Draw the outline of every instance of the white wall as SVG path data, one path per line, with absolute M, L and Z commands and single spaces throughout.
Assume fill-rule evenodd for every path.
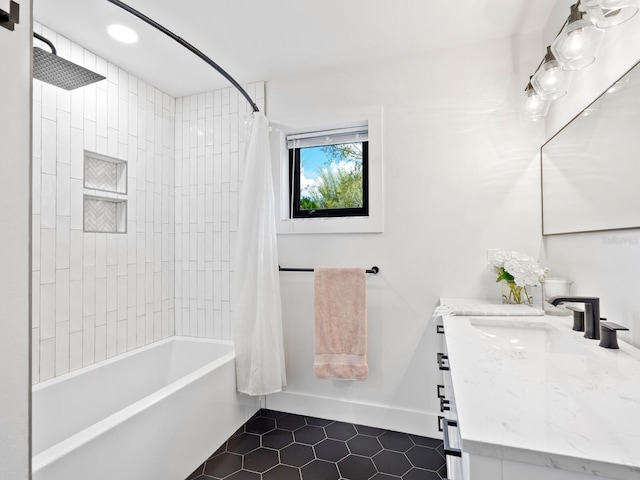
M 232 326 L 230 321 L 231 279 L 233 270 L 234 240 L 237 231 L 238 197 L 242 174 L 245 142 L 252 110 L 247 101 L 232 87 L 176 99 L 175 166 L 175 334 L 180 335 L 195 336 L 203 338 L 232 339 Z M 243 86 L 262 111 L 264 107 L 264 82 L 258 82 Z
M 313 374 L 313 278 L 309 273 L 281 273 L 288 386 L 286 393 L 267 397 L 267 406 L 437 436 L 436 384 L 440 376 L 435 365 L 439 343 L 430 316 L 440 296 L 489 297 L 499 299 L 499 289 L 485 267 L 487 247 L 519 250 L 537 256 L 540 251 L 540 202 L 537 151 L 543 139 L 542 125 L 521 122 L 518 106 L 528 72 L 537 65 L 541 44 L 538 35 L 500 40 L 363 65 L 355 61 L 347 67 L 269 81 L 267 85 L 267 112 L 271 122 L 286 130 L 378 106 L 383 107 L 384 204 L 385 226 L 382 234 L 342 234 L 278 235 L 280 265 L 294 267 L 333 266 L 380 266 L 381 274 L 368 278 L 369 378 L 362 382 L 317 380 Z
M 34 79 L 33 192 L 33 277 L 32 380 L 37 383 L 174 334 L 173 302 L 174 272 L 174 99 L 152 86 L 41 25 L 35 24 L 34 29 L 53 42 L 61 56 L 106 76 L 105 80 L 70 92 Z M 127 161 L 127 233 L 83 233 L 83 153 L 84 149 Z
M 29 264 L 30 246 L 29 242 L 31 115 L 31 1 L 20 1 L 20 21 L 13 32 L 0 27 L 0 64 L 2 68 L 0 80 L 0 143 L 2 150 L 0 157 L 0 233 L 1 237 L 0 262 L 2 273 L 0 281 L 0 478 L 21 480 L 29 478 L 30 464 L 29 427 L 30 384 L 29 377 L 29 328 L 30 322 L 29 299 Z M 0 8 L 8 10 L 9 2 L 2 2 Z
M 548 264 L 554 276 L 563 276 L 574 280 L 572 293 L 580 295 L 593 295 L 601 298 L 601 315 L 609 320 L 629 327 L 632 331 L 620 335 L 640 347 L 640 306 L 637 301 L 640 278 L 637 273 L 640 269 L 640 228 L 622 231 L 572 234 L 545 237 L 544 242 Z M 552 105 L 546 120 L 546 138 L 550 138 L 568 121 L 591 102 L 640 59 L 640 14 L 614 29 L 607 30 L 601 51 L 593 65 L 575 73 L 568 94 Z M 568 7 L 555 12 L 549 20 L 549 26 L 545 31 L 554 32 L 546 39 L 549 43 L 568 15 Z

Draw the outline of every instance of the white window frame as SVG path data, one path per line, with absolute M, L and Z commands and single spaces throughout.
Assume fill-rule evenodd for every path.
M 334 233 L 378 233 L 383 232 L 384 219 L 383 172 L 382 107 L 378 107 L 361 113 L 326 122 L 321 121 L 295 128 L 277 127 L 273 130 L 272 145 L 272 157 L 274 161 L 275 196 L 277 217 L 276 226 L 278 234 L 311 234 Z M 290 218 L 289 165 L 289 152 L 285 136 L 306 132 L 313 132 L 358 126 L 364 124 L 368 126 L 369 196 L 369 216 L 358 217 Z

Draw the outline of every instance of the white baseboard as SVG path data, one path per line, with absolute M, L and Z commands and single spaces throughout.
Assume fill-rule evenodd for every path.
M 370 404 L 310 395 L 288 391 L 267 395 L 266 404 L 267 409 L 352 423 L 434 438 L 442 438 L 442 434 L 438 429 L 438 420 L 437 415 L 415 410 L 400 409 L 382 405 Z

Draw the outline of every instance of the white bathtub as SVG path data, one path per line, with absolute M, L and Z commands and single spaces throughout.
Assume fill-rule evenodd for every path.
M 235 385 L 235 356 L 232 342 L 206 340 L 183 337 L 170 338 L 37 385 L 33 388 L 32 417 L 33 480 L 73 480 L 87 478 L 98 480 L 152 479 L 157 480 L 183 480 L 259 409 L 257 399 L 236 393 Z

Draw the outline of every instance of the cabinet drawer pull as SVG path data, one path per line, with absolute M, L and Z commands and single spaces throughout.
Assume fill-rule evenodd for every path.
M 462 456 L 462 452 L 460 449 L 452 448 L 450 444 L 448 431 L 450 427 L 458 427 L 457 421 L 444 418 L 443 421 L 443 439 L 444 451 L 445 455 L 460 457 Z
M 443 393 L 444 389 L 444 385 L 438 384 L 437 387 L 437 397 L 441 399 L 445 398 L 445 394 Z
M 450 401 L 444 398 L 440 398 L 440 408 L 441 412 L 448 411 L 450 411 Z
M 436 325 L 436 333 L 439 334 L 444 334 L 444 325 L 438 325 L 440 324 Z
M 437 360 L 439 368 L 439 370 L 446 370 L 444 371 L 450 370 L 448 359 L 448 355 L 442 353 L 438 353 L 437 356 Z

